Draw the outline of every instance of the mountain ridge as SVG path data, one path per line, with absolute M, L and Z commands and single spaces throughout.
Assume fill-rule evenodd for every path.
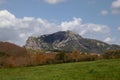
M 60 32 L 51 33 L 53 34 L 42 35 L 38 37 L 32 37 L 30 36 L 27 40 L 25 46 L 27 48 L 35 49 L 46 50 L 58 50 L 71 51 L 76 50 L 84 52 L 93 53 L 102 53 L 106 50 L 109 50 L 120 49 L 120 46 L 118 45 L 112 45 L 98 40 L 92 39 L 84 38 L 78 34 L 71 31 L 58 31 Z

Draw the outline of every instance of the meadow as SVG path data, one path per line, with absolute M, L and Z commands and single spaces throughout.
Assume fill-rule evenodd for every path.
M 112 59 L 110 60 L 101 60 L 95 61 L 81 62 L 67 63 L 57 64 L 45 65 L 41 66 L 27 67 L 12 68 L 8 68 L 0 69 L 0 80 L 120 80 L 120 59 Z

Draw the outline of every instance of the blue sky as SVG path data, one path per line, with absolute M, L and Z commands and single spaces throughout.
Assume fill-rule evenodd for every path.
M 92 38 L 96 39 L 101 40 L 108 43 L 120 44 L 120 0 L 0 0 L 0 34 L 0 41 L 8 41 L 13 42 L 20 45 L 23 45 L 28 36 L 35 35 L 39 35 L 51 33 L 62 30 L 70 30 L 79 34 L 83 36 L 83 37 Z M 15 36 L 15 39 L 11 39 L 11 37 L 9 37 L 13 35 Z

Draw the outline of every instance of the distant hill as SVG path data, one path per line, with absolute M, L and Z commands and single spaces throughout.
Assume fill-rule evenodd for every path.
M 29 55 L 27 53 L 26 49 L 22 47 L 20 47 L 12 43 L 6 42 L 0 42 L 0 68 L 11 67 L 16 67 L 25 66 L 29 64 Z
M 52 34 L 42 35 L 38 37 L 29 37 L 26 42 L 25 47 L 28 48 L 34 49 L 47 50 L 60 50 L 69 51 L 76 50 L 84 52 L 95 53 L 102 53 L 106 50 L 111 50 L 120 49 L 120 46 L 118 45 L 112 45 L 98 40 L 92 39 L 88 39 L 84 38 L 78 34 L 74 33 L 71 31 L 60 31 Z
M 27 53 L 26 49 L 18 46 L 12 43 L 6 42 L 0 42 L 0 55 L 3 56 L 5 55 L 10 56 L 22 56 L 26 54 Z

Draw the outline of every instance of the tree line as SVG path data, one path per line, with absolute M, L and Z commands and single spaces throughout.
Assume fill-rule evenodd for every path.
M 120 50 L 110 50 L 106 51 L 102 54 L 88 53 L 82 52 L 78 52 L 80 51 L 75 50 L 71 52 L 59 51 L 61 52 L 50 52 L 52 51 L 45 52 L 47 51 L 33 50 L 30 49 L 26 51 L 26 54 L 17 56 L 9 55 L 5 55 L 5 53 L 4 52 L 0 52 L 0 68 L 9 67 L 15 67 L 30 66 L 44 65 L 49 64 L 67 63 L 72 62 L 90 61 L 93 61 L 103 59 L 113 59 L 120 58 Z

